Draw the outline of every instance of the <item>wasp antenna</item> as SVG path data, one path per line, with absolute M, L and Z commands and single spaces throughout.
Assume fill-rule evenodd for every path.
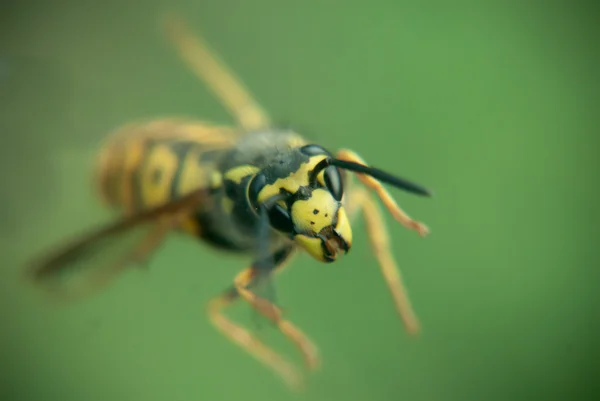
M 347 170 L 368 175 L 378 180 L 391 185 L 408 192 L 423 196 L 429 197 L 433 196 L 433 192 L 422 186 L 399 177 L 390 174 L 379 169 L 348 161 L 336 159 L 332 159 L 330 162 L 334 166 Z

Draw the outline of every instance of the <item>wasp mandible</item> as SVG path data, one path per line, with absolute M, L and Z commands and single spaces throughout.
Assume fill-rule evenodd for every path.
M 303 377 L 294 366 L 244 328 L 226 317 L 222 310 L 240 298 L 272 322 L 300 351 L 308 367 L 313 370 L 319 366 L 319 357 L 315 346 L 301 330 L 285 318 L 273 301 L 253 290 L 257 284 L 283 269 L 297 250 L 304 251 L 320 262 L 331 263 L 350 250 L 353 243 L 351 223 L 359 211 L 364 218 L 370 243 L 400 316 L 408 332 L 416 333 L 419 327 L 389 245 L 388 235 L 374 195 L 378 197 L 397 222 L 425 237 L 428 232 L 426 225 L 412 219 L 403 211 L 385 188 L 382 183 L 419 195 L 430 196 L 430 190 L 368 165 L 353 151 L 345 149 L 332 153 L 317 144 L 309 142 L 293 130 L 274 127 L 268 115 L 239 80 L 199 36 L 193 34 L 182 19 L 170 15 L 165 24 L 167 35 L 188 67 L 203 81 L 237 121 L 237 126 L 227 126 L 184 118 L 170 118 L 128 124 L 109 135 L 98 157 L 95 180 L 100 196 L 108 206 L 120 212 L 121 216 L 115 222 L 79 237 L 27 267 L 27 278 L 55 295 L 68 296 L 84 295 L 101 288 L 128 267 L 147 260 L 169 233 L 175 231 L 189 235 L 225 252 L 247 253 L 253 262 L 233 278 L 233 286 L 208 303 L 208 314 L 212 323 L 227 337 L 270 368 L 295 389 L 303 384 Z

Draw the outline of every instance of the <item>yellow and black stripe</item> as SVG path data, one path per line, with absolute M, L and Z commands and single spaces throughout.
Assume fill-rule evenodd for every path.
M 221 185 L 221 176 L 216 169 L 215 163 L 235 142 L 237 134 L 230 128 L 183 120 L 163 120 L 125 126 L 112 134 L 99 155 L 96 174 L 100 195 L 107 204 L 126 213 L 131 214 L 169 202 L 196 190 L 203 188 L 218 189 Z M 181 222 L 181 227 L 193 234 L 199 234 L 200 228 L 197 221 L 192 217 Z M 208 210 L 210 204 L 199 204 L 198 213 Z

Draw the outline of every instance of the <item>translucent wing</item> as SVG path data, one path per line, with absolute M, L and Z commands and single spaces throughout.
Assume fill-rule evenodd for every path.
M 52 295 L 61 298 L 71 298 L 89 294 L 102 288 L 118 273 L 131 264 L 140 262 L 161 244 L 166 234 L 180 222 L 183 217 L 189 215 L 200 202 L 206 202 L 208 190 L 199 189 L 168 203 L 120 219 L 113 223 L 87 234 L 31 264 L 25 270 L 26 280 L 46 290 Z

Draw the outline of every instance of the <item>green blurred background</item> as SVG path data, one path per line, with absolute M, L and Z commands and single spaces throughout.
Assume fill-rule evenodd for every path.
M 597 302 L 598 232 L 598 81 L 597 12 L 592 3 L 547 3 L 536 8 L 530 3 L 417 5 L 402 1 L 199 1 L 80 2 L 62 0 L 51 2 L 5 2 L 0 17 L 1 242 L 0 301 L 0 396 L 7 400 L 346 400 L 374 401 L 393 400 L 592 400 L 598 393 Z M 289 122 L 308 137 L 330 148 L 351 147 L 374 164 L 433 187 L 436 198 L 424 199 L 394 191 L 405 210 L 431 227 L 432 235 L 425 240 L 389 221 L 394 249 L 425 331 L 418 339 L 408 338 L 397 318 L 385 284 L 370 253 L 362 222 L 356 224 L 353 254 L 334 265 L 321 265 L 302 255 L 277 282 L 279 298 L 293 320 L 317 342 L 325 362 L 322 371 L 312 376 L 305 394 L 291 394 L 277 378 L 214 331 L 203 314 L 206 301 L 226 286 L 247 260 L 218 254 L 185 238 L 172 237 L 154 258 L 148 272 L 131 271 L 100 295 L 66 307 L 53 308 L 15 280 L 20 267 L 33 254 L 110 217 L 93 195 L 90 178 L 93 155 L 105 134 L 126 121 L 152 116 L 185 115 L 227 123 L 233 120 L 178 58 L 161 33 L 160 18 L 164 11 L 180 12 L 213 45 L 278 121 Z M 268 326 L 260 332 L 273 345 L 299 363 L 295 350 Z M 236 319 L 252 324 L 252 314 L 242 305 L 231 312 Z

